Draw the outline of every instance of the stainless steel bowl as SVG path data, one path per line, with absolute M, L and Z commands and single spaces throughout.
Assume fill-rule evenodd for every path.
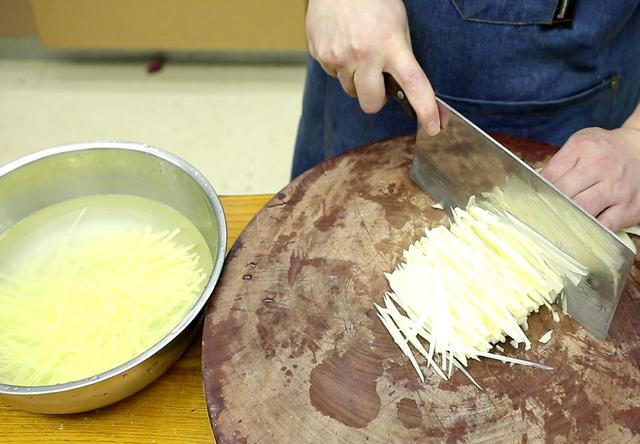
M 107 372 L 74 382 L 49 386 L 27 387 L 0 384 L 0 399 L 20 409 L 43 413 L 74 413 L 98 408 L 118 401 L 138 391 L 153 381 L 169 368 L 188 346 L 202 323 L 203 307 L 211 294 L 221 272 L 226 248 L 226 222 L 221 204 L 213 188 L 201 173 L 185 161 L 165 151 L 144 144 L 113 142 L 94 142 L 59 146 L 29 155 L 0 168 L 0 233 L 21 219 L 40 209 L 61 201 L 86 195 L 112 193 L 137 195 L 164 203 L 184 214 L 200 230 L 208 245 L 215 264 L 206 286 L 193 308 L 173 331 L 148 350 L 131 360 Z

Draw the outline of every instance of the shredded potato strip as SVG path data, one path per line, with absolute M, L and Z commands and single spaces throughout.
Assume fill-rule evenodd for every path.
M 151 347 L 177 326 L 199 296 L 207 277 L 199 262 L 193 245 L 185 246 L 174 242 L 180 230 L 154 232 L 149 226 L 144 230 L 103 235 L 83 240 L 73 239 L 71 235 L 82 220 L 83 211 L 69 230 L 69 238 L 53 257 L 44 255 L 10 275 L 0 275 L 0 324 L 12 326 L 0 334 L 0 382 L 13 385 L 32 386 L 56 384 L 80 379 L 101 373 L 126 362 Z
M 458 369 L 477 386 L 481 387 L 465 369 L 470 359 L 488 358 L 511 364 L 525 365 L 548 370 L 544 365 L 494 353 L 490 351 L 497 343 L 511 339 L 514 346 L 524 342 L 526 350 L 532 346 L 525 333 L 528 315 L 544 305 L 550 307 L 562 291 L 565 279 L 576 285 L 588 274 L 586 268 L 556 247 L 512 215 L 489 204 L 481 208 L 472 198 L 466 209 L 452 208 L 452 223 L 450 227 L 439 226 L 425 231 L 425 236 L 417 241 L 404 252 L 403 261 L 393 272 L 385 274 L 392 290 L 384 295 L 382 306 L 375 304 L 379 317 L 394 340 L 408 358 L 423 382 L 424 374 L 412 350 L 416 351 L 426 360 L 427 368 L 431 368 L 443 379 L 449 379 L 454 368 Z M 428 343 L 427 348 L 421 341 Z

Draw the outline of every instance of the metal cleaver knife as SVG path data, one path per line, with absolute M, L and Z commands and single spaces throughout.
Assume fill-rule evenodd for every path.
M 437 99 L 442 111 L 448 111 L 447 125 L 435 138 L 419 130 L 417 135 L 411 175 L 414 182 L 444 208 L 465 207 L 472 194 L 480 200 L 491 199 L 492 191 L 499 188 L 505 198 L 502 203 L 495 201 L 491 203 L 502 208 L 508 202 L 507 210 L 573 258 L 587 267 L 589 273 L 577 287 L 566 281 L 564 290 L 569 314 L 597 338 L 605 340 L 635 255 L 616 235 L 553 186 L 520 159 L 442 100 Z M 393 96 L 406 108 L 410 107 L 403 91 L 388 74 L 385 79 L 388 94 Z

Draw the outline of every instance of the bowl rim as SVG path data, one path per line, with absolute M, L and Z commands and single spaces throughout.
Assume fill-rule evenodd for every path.
M 128 361 L 102 373 L 78 380 L 59 384 L 39 386 L 21 386 L 0 383 L 0 394 L 9 395 L 24 395 L 53 394 L 74 390 L 101 382 L 123 374 L 150 358 L 160 351 L 184 331 L 197 318 L 212 295 L 214 287 L 219 279 L 225 258 L 227 238 L 227 228 L 225 214 L 219 198 L 213 187 L 204 175 L 187 161 L 167 151 L 147 144 L 136 142 L 112 141 L 93 141 L 59 145 L 44 149 L 28 154 L 0 167 L 0 179 L 6 175 L 20 168 L 46 158 L 61 154 L 82 151 L 111 149 L 138 152 L 150 155 L 172 164 L 188 174 L 192 180 L 196 182 L 205 194 L 214 211 L 218 226 L 218 246 L 214 263 L 206 285 L 190 310 L 185 315 L 179 324 L 160 340 L 151 347 Z

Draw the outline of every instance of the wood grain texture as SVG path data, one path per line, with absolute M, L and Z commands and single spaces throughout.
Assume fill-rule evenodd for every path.
M 203 396 L 201 372 L 201 344 L 199 336 L 181 358 L 159 379 L 141 392 L 112 406 L 86 413 L 73 415 L 41 415 L 16 410 L 7 405 L 0 404 L 0 443 L 28 442 L 129 443 L 211 443 L 212 437 Z M 244 227 L 272 195 L 253 196 L 222 196 L 221 200 L 227 217 L 228 233 L 228 245 L 232 245 Z
M 376 317 L 372 303 L 381 301 L 387 286 L 383 273 L 393 270 L 405 248 L 423 234 L 424 229 L 443 222 L 446 213 L 431 208 L 432 201 L 409 180 L 413 139 L 403 138 L 370 145 L 328 161 L 299 177 L 274 197 L 247 227 L 229 254 L 222 278 L 206 313 L 203 342 L 203 375 L 209 416 L 218 442 L 348 442 L 611 442 L 640 441 L 640 319 L 639 262 L 635 264 L 607 342 L 599 342 L 568 317 L 555 324 L 546 309 L 531 316 L 529 334 L 535 344 L 529 352 L 505 346 L 508 354 L 553 366 L 552 372 L 488 361 L 470 363 L 469 370 L 484 388 L 480 392 L 459 371 L 446 383 L 429 371 L 424 385 Z M 553 152 L 553 148 L 513 138 L 501 139 L 537 168 Z M 548 344 L 541 345 L 534 340 L 551 327 L 556 334 Z

